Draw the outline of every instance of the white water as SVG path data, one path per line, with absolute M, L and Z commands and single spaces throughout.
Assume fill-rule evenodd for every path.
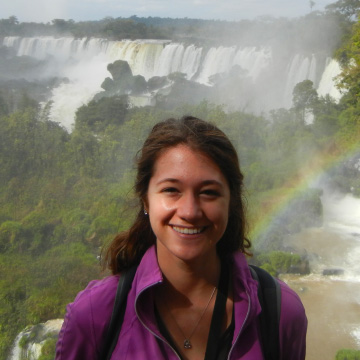
M 193 45 L 186 45 L 157 40 L 113 41 L 93 38 L 76 39 L 69 37 L 58 38 L 48 37 L 21 38 L 16 37 L 5 37 L 1 45 L 14 48 L 19 56 L 26 55 L 42 60 L 51 60 L 42 77 L 56 76 L 69 78 L 68 83 L 64 83 L 53 90 L 51 97 L 53 104 L 51 112 L 51 119 L 60 123 L 70 130 L 73 123 L 76 110 L 82 105 L 87 103 L 97 93 L 101 91 L 101 84 L 110 74 L 107 70 L 107 65 L 117 60 L 127 60 L 134 75 L 142 75 L 147 80 L 154 76 L 165 76 L 175 72 L 183 72 L 188 79 L 206 85 L 211 85 L 210 77 L 216 74 L 227 73 L 235 66 L 239 66 L 254 85 L 257 96 L 251 95 L 251 91 L 237 94 L 240 103 L 253 103 L 251 110 L 257 113 L 273 108 L 290 107 L 292 102 L 292 90 L 297 83 L 306 79 L 311 79 L 322 94 L 329 93 L 336 98 L 341 97 L 334 89 L 334 78 L 340 70 L 336 63 L 329 58 L 325 60 L 315 54 L 308 56 L 296 54 L 287 59 L 283 59 L 279 67 L 279 59 L 275 59 L 270 46 L 257 47 L 214 47 L 207 49 Z M 323 74 L 320 83 L 318 74 Z
M 292 237 L 289 244 L 301 251 L 306 250 L 312 260 L 310 262 L 312 274 L 307 276 L 284 276 L 284 280 L 298 292 L 306 308 L 309 324 L 307 341 L 308 345 L 307 360 L 333 360 L 337 351 L 342 348 L 360 349 L 360 213 L 360 200 L 349 194 L 331 194 L 326 192 L 322 199 L 324 208 L 324 225 L 320 228 L 308 229 Z M 343 269 L 343 274 L 332 276 L 322 276 L 323 269 Z
M 34 328 L 35 327 L 30 327 L 19 333 L 15 340 L 9 359 L 10 360 L 20 360 L 24 359 L 33 360 L 37 360 L 41 354 L 42 347 L 48 337 L 53 335 L 58 334 L 61 328 L 64 319 L 56 319 L 54 320 L 50 320 L 45 323 L 37 325 L 38 328 L 40 326 L 41 330 L 36 338 L 33 342 L 29 342 L 27 346 L 21 349 L 19 345 L 21 339 L 24 337 L 29 337 Z
M 350 194 L 345 194 L 334 193 L 323 196 L 322 200 L 324 212 L 324 224 L 322 228 L 312 230 L 319 238 L 322 234 L 326 234 L 337 239 L 337 243 L 336 247 L 326 247 L 318 249 L 318 246 L 315 241 L 311 247 L 306 249 L 315 251 L 319 254 L 320 258 L 314 260 L 312 268 L 313 276 L 318 279 L 321 275 L 324 269 L 334 268 L 335 269 L 341 269 L 345 272 L 340 275 L 329 277 L 333 280 L 346 281 L 351 282 L 360 283 L 360 199 L 354 197 Z
M 336 77 L 340 74 L 341 70 L 339 63 L 333 59 L 327 59 L 327 63 L 319 84 L 317 91 L 320 96 L 324 96 L 328 94 L 335 99 L 340 99 L 341 95 L 340 91 L 333 85 L 337 83 Z
M 285 100 L 283 101 L 287 104 L 291 104 L 292 98 L 292 92 L 295 85 L 300 82 L 304 80 L 312 80 L 316 87 L 316 73 L 317 61 L 315 56 L 313 55 L 310 57 L 304 56 L 300 54 L 296 54 L 293 58 L 291 62 L 288 67 L 287 74 L 287 78 L 284 95 Z

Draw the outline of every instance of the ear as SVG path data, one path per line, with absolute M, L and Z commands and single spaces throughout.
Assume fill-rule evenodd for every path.
M 144 212 L 148 213 L 148 208 L 147 199 L 144 199 L 143 204 L 143 206 Z

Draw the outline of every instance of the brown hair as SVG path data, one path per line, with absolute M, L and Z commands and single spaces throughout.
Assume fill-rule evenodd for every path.
M 171 118 L 155 125 L 150 133 L 138 155 L 137 162 L 137 174 L 135 190 L 139 200 L 140 207 L 135 220 L 130 229 L 117 235 L 105 252 L 104 266 L 108 268 L 115 274 L 139 262 L 148 248 L 155 243 L 156 238 L 151 228 L 149 217 L 144 214 L 144 205 L 150 180 L 152 176 L 155 162 L 161 153 L 165 150 L 180 144 L 185 144 L 195 150 L 203 153 L 213 160 L 219 167 L 228 182 L 230 190 L 230 204 L 228 224 L 224 234 L 217 245 L 217 254 L 222 257 L 238 250 L 249 255 L 246 249 L 250 248 L 251 244 L 249 240 L 245 238 L 245 214 L 242 189 L 243 185 L 243 176 L 240 170 L 237 153 L 227 136 L 219 129 L 215 125 L 191 116 L 187 116 L 178 120 Z

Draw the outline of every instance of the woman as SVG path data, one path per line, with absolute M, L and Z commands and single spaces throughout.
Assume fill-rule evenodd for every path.
M 126 311 L 117 344 L 112 355 L 112 359 L 232 359 L 263 359 L 259 322 L 260 305 L 257 295 L 257 282 L 252 278 L 245 257 L 251 244 L 245 237 L 245 220 L 242 193 L 243 180 L 236 152 L 229 140 L 217 127 L 194 117 L 185 117 L 179 120 L 170 119 L 155 125 L 145 143 L 139 156 L 136 189 L 140 202 L 140 208 L 134 223 L 128 231 L 117 236 L 107 250 L 105 260 L 114 275 L 92 283 L 68 306 L 67 313 L 57 346 L 57 359 L 98 359 L 112 312 L 119 275 L 125 269 L 138 264 L 137 271 L 127 298 Z M 307 322 L 303 306 L 297 295 L 281 281 L 281 310 L 279 332 L 280 359 L 304 359 Z M 221 315 L 217 326 L 212 325 L 214 312 Z M 222 309 L 218 310 L 218 304 L 223 298 Z

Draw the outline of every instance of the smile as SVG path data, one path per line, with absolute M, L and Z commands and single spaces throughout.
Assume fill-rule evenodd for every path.
M 201 233 L 205 228 L 206 227 L 196 228 L 186 228 L 174 226 L 172 228 L 177 232 L 183 234 L 191 234 L 189 235 L 197 234 Z

